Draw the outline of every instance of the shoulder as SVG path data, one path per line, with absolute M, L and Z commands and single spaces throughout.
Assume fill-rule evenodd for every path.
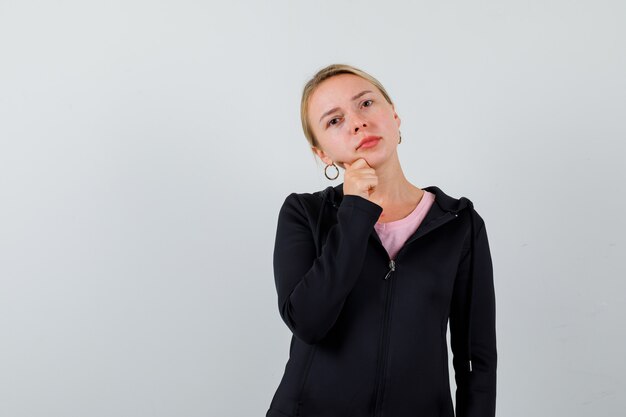
M 322 208 L 325 203 L 324 193 L 325 189 L 320 191 L 308 192 L 291 192 L 285 197 L 280 209 L 279 218 L 285 219 L 289 218 L 293 220 L 305 221 L 309 222 L 313 219 L 317 217 Z
M 485 227 L 485 223 L 483 218 L 479 213 L 476 207 L 476 200 L 470 198 L 465 195 L 456 197 L 450 192 L 444 192 L 439 186 L 432 185 L 421 189 L 435 195 L 435 203 L 438 208 L 444 212 L 450 212 L 460 218 L 468 229 L 468 236 L 473 229 L 473 234 Z
M 433 194 L 435 202 L 443 211 L 455 213 L 455 214 L 467 209 L 474 210 L 474 203 L 466 196 L 455 197 L 452 193 L 445 192 L 438 186 L 433 185 L 421 188 L 426 192 Z
M 307 192 L 292 192 L 287 195 L 284 200 L 282 206 L 292 206 L 298 207 L 302 209 L 308 209 L 321 206 L 320 205 L 324 202 L 326 190 L 319 190 L 321 191 Z

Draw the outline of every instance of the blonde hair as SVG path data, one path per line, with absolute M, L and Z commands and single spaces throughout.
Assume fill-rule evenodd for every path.
M 318 86 L 324 81 L 334 76 L 341 74 L 352 74 L 360 77 L 372 83 L 381 93 L 389 104 L 393 105 L 393 102 L 385 89 L 379 81 L 366 72 L 347 64 L 331 64 L 321 69 L 308 81 L 304 87 L 301 100 L 301 121 L 304 134 L 310 145 L 315 147 L 321 149 L 319 143 L 314 134 L 309 121 L 308 103 L 311 96 Z M 315 151 L 311 149 L 315 157 Z

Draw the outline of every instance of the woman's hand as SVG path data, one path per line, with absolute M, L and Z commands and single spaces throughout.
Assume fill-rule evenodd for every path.
M 378 178 L 374 169 L 369 166 L 365 159 L 359 158 L 351 164 L 344 162 L 345 169 L 344 178 L 343 191 L 344 195 L 358 195 L 369 200 L 369 197 L 378 183 Z

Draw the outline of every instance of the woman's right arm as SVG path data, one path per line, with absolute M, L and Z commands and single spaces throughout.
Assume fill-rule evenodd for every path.
M 309 344 L 313 344 L 322 340 L 335 323 L 341 311 L 346 298 L 356 283 L 362 269 L 370 234 L 383 209 L 378 205 L 358 195 L 344 195 L 337 214 L 337 223 L 331 227 L 322 248 L 321 255 L 317 258 L 312 230 L 296 193 L 292 193 L 285 200 L 280 210 L 273 256 L 273 263 L 279 310 L 283 320 L 296 337 Z

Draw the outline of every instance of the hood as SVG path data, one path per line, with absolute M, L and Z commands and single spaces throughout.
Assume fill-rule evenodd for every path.
M 467 197 L 461 197 L 457 199 L 446 194 L 438 186 L 428 186 L 421 189 L 431 192 L 435 195 L 435 203 L 442 211 L 456 214 L 465 209 L 469 209 L 470 225 L 470 247 L 469 288 L 469 305 L 467 321 L 468 330 L 467 343 L 467 358 L 470 372 L 472 371 L 471 352 L 471 326 L 472 306 L 474 295 L 474 269 L 475 211 L 473 207 L 473 203 Z M 343 183 L 336 186 L 328 186 L 324 190 L 314 193 L 323 199 L 323 206 L 326 202 L 336 208 L 338 208 L 343 198 Z M 317 224 L 316 236 L 319 236 L 319 227 L 321 224 L 321 218 L 324 211 L 322 205 Z M 423 222 L 429 221 L 428 213 Z M 434 212 L 431 207 L 430 213 Z

